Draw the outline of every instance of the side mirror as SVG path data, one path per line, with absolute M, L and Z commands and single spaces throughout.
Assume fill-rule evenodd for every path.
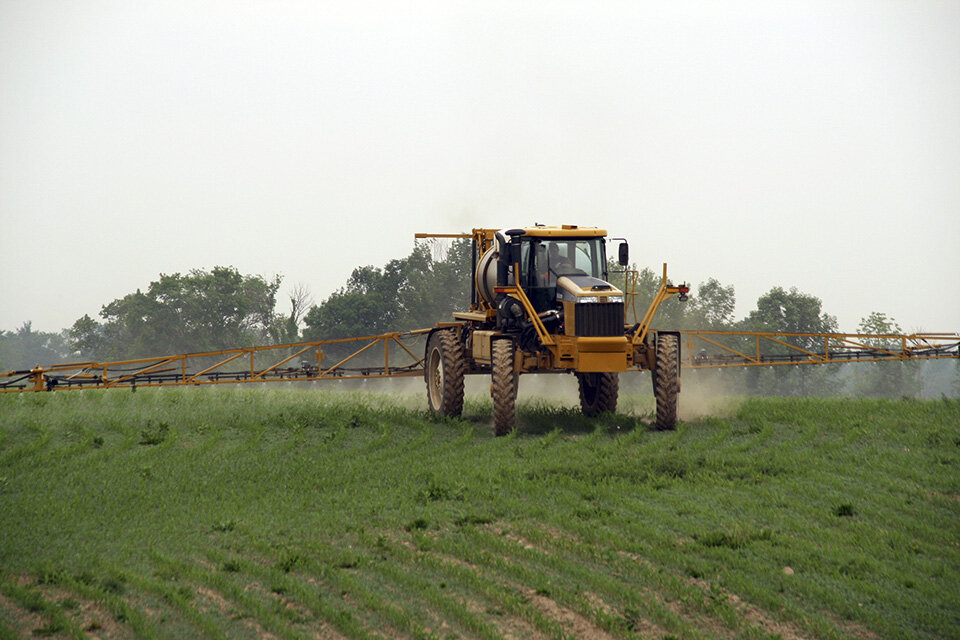
M 618 261 L 621 266 L 627 266 L 629 262 L 629 248 L 628 243 L 624 241 L 619 245 L 618 250 Z

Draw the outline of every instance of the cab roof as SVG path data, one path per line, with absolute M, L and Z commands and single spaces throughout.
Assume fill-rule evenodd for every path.
M 545 226 L 523 227 L 524 235 L 538 237 L 603 237 L 607 234 L 606 230 L 595 227 L 587 227 L 575 225 L 563 225 L 559 226 Z

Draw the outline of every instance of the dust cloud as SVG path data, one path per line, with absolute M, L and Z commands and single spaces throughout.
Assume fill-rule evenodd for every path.
M 718 375 L 716 371 L 690 371 L 682 373 L 678 415 L 679 419 L 683 421 L 690 421 L 708 416 L 719 417 L 725 417 L 735 414 L 742 402 L 742 396 L 738 396 L 733 388 Z
M 709 416 L 723 417 L 735 414 L 743 399 L 714 371 L 690 371 L 683 374 L 679 405 L 679 418 L 685 422 Z M 316 388 L 369 393 L 374 396 L 388 396 L 397 405 L 416 410 L 427 410 L 425 382 L 421 376 L 404 378 L 348 380 L 317 383 Z M 520 377 L 517 400 L 519 405 L 537 405 L 575 409 L 579 407 L 579 391 L 576 377 L 571 374 L 527 374 Z M 655 412 L 655 402 L 652 391 L 650 372 L 629 372 L 620 374 L 618 413 L 652 418 Z M 490 383 L 488 375 L 470 375 L 465 378 L 465 400 L 490 401 Z

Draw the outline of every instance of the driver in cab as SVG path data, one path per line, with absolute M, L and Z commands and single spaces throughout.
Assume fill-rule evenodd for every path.
M 543 245 L 538 245 L 536 251 L 536 263 L 537 285 L 543 287 L 551 287 L 556 286 L 558 277 L 568 272 L 571 268 L 570 261 L 560 255 L 559 245 L 551 244 L 548 251 Z

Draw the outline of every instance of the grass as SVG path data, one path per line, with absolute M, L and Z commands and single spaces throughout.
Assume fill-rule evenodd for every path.
M 651 431 L 648 398 L 625 396 L 626 413 L 587 420 L 569 405 L 521 403 L 519 434 L 493 439 L 489 400 L 468 398 L 463 419 L 434 419 L 421 409 L 423 400 L 357 392 L 244 388 L 66 392 L 0 396 L 0 637 L 219 637 L 600 638 L 960 638 L 960 400 L 746 399 L 725 414 L 683 422 L 675 433 Z

